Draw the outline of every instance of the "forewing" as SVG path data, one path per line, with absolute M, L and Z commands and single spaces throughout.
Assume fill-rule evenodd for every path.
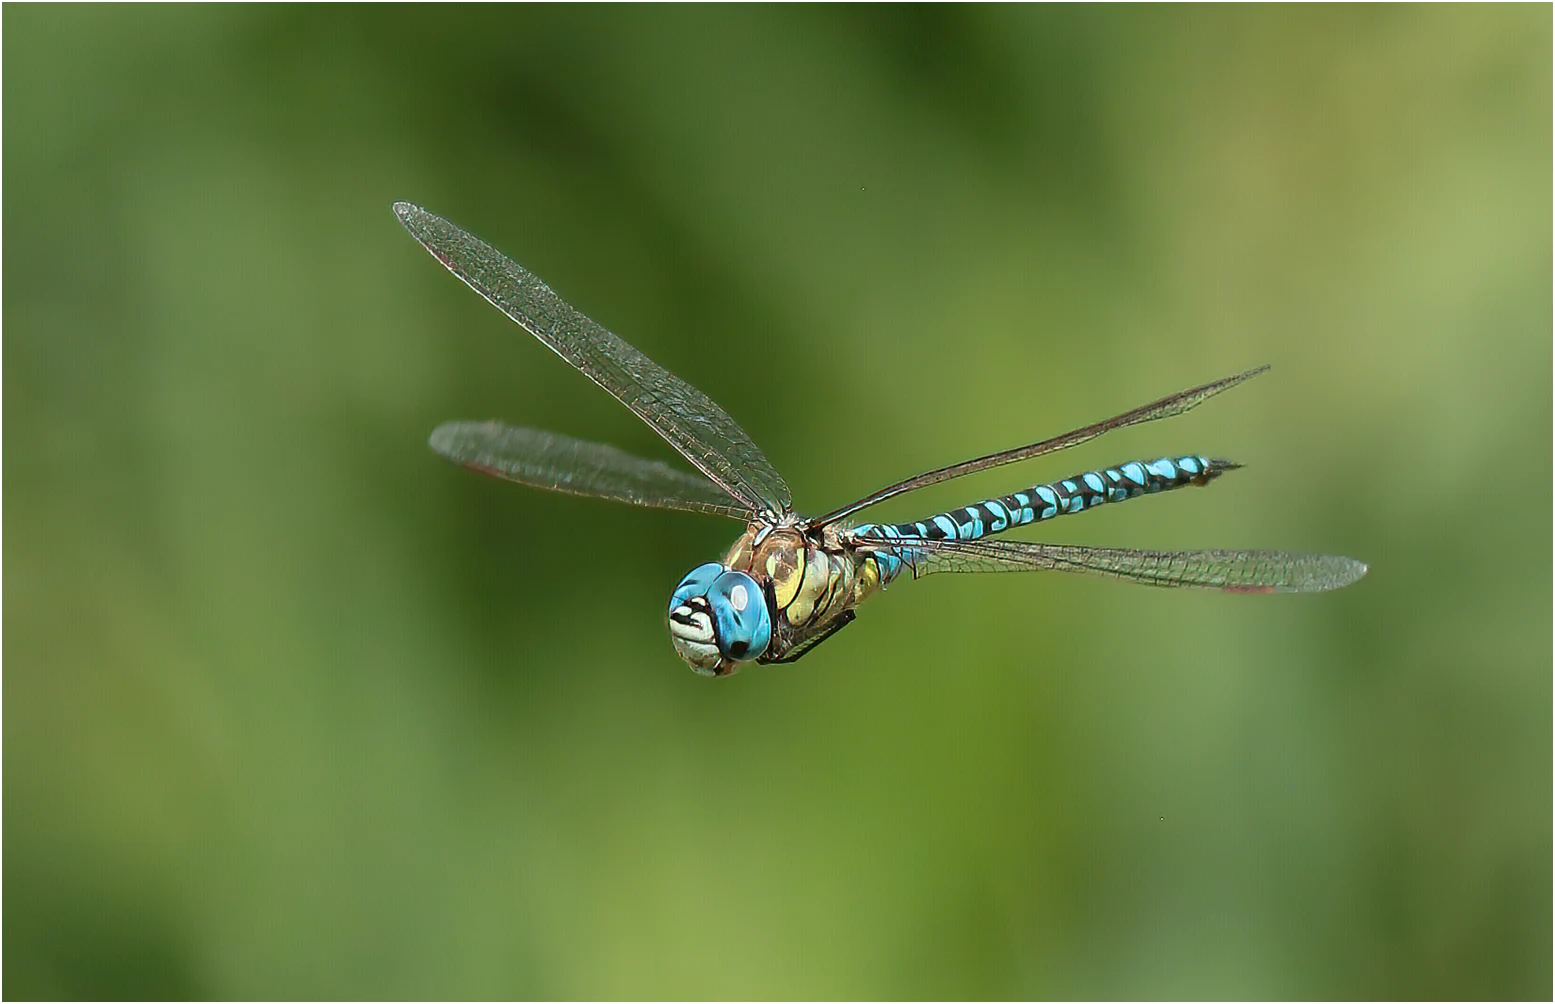
M 533 429 L 509 427 L 495 422 L 450 422 L 436 428 L 429 441 L 435 451 L 467 468 L 533 487 L 648 506 L 722 515 L 744 520 L 751 518 L 752 512 L 702 475 L 677 470 L 660 462 L 644 459 L 609 446 Z
M 746 510 L 786 513 L 792 504 L 788 486 L 737 422 L 704 394 L 661 367 L 613 333 L 572 307 L 538 278 L 484 242 L 451 223 L 408 203 L 395 203 L 395 213 L 408 231 L 452 273 L 633 411 Z
M 1088 573 L 1162 587 L 1202 587 L 1234 592 L 1319 592 L 1343 587 L 1359 579 L 1368 571 L 1365 564 L 1349 557 L 1254 550 L 1214 550 L 1158 551 L 987 539 L 974 541 L 889 538 L 866 536 L 855 538 L 857 542 L 897 552 L 917 576 L 941 572 L 1001 572 L 1047 570 Z

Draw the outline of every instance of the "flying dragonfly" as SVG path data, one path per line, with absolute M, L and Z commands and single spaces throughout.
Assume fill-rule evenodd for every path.
M 918 474 L 815 518 L 795 513 L 786 482 L 738 423 L 712 400 L 567 303 L 530 272 L 462 228 L 403 201 L 393 209 L 409 233 L 454 275 L 636 414 L 697 469 L 696 475 L 598 443 L 494 422 L 452 422 L 439 426 L 429 438 L 433 450 L 470 469 L 534 487 L 642 505 L 714 514 L 741 520 L 747 527 L 721 560 L 696 566 L 674 589 L 665 616 L 677 653 L 701 676 L 730 676 L 746 663 L 792 663 L 854 621 L 859 604 L 906 573 L 914 578 L 938 572 L 1071 571 L 1166 587 L 1202 587 L 1234 592 L 1317 592 L 1343 587 L 1364 576 L 1368 566 L 1352 558 L 1258 550 L 1159 551 L 992 539 L 1004 531 L 1107 504 L 1211 482 L 1239 464 L 1201 455 L 1175 455 L 1099 468 L 902 524 L 854 522 L 851 517 L 878 503 L 937 483 L 1070 448 L 1119 428 L 1179 415 L 1267 369 L 1267 365 L 1183 391 L 1063 435 Z

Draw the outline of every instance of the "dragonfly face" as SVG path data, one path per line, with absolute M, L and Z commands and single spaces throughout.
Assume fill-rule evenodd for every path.
M 675 649 L 697 674 L 707 676 L 728 676 L 737 671 L 740 663 L 756 659 L 766 651 L 771 638 L 772 622 L 765 598 L 755 579 L 743 572 L 730 570 L 718 562 L 709 562 L 689 572 L 676 588 L 668 608 L 668 626 Z

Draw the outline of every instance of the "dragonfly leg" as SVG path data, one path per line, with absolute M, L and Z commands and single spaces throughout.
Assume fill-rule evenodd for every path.
M 851 609 L 844 612 L 823 631 L 780 657 L 772 660 L 761 660 L 770 664 L 787 664 L 794 663 L 855 620 L 857 614 Z

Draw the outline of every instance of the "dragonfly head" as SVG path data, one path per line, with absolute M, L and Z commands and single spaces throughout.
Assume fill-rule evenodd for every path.
M 676 588 L 668 608 L 668 626 L 675 649 L 697 674 L 707 676 L 728 676 L 737 671 L 740 663 L 753 660 L 765 652 L 771 637 L 771 619 L 762 590 L 751 576 L 712 561 L 692 570 Z

